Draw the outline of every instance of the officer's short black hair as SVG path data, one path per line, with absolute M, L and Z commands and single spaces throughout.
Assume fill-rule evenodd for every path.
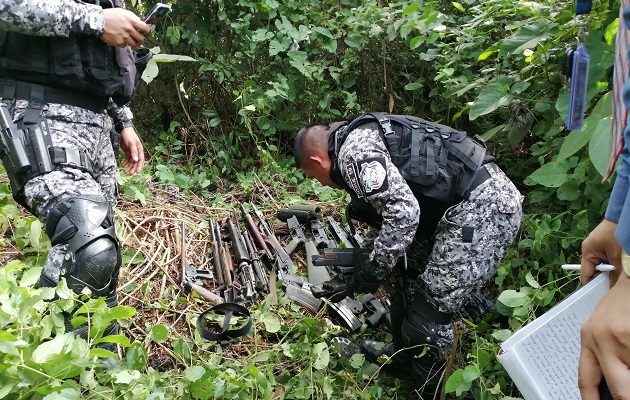
M 330 127 L 320 124 L 312 124 L 301 129 L 296 136 L 294 146 L 294 154 L 296 166 L 303 169 L 308 158 L 317 151 L 321 147 L 323 142 L 327 146 L 328 131 Z

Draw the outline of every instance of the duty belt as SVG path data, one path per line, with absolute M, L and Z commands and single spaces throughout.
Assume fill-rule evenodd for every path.
M 0 81 L 0 97 L 5 100 L 24 100 L 31 101 L 36 100 L 32 97 L 37 97 L 37 101 L 45 103 L 54 103 L 74 106 L 82 108 L 98 113 L 102 113 L 107 106 L 108 98 L 100 98 L 92 95 L 61 89 L 29 83 L 8 78 L 2 78 Z

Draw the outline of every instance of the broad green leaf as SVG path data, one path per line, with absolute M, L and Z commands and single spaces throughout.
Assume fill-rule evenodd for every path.
M 77 390 L 73 388 L 64 388 L 58 393 L 52 393 L 45 396 L 42 400 L 78 400 L 82 398 L 81 393 Z
M 480 116 L 490 113 L 500 107 L 509 104 L 513 97 L 508 94 L 509 89 L 513 79 L 509 77 L 502 77 L 485 87 L 474 101 L 470 109 L 469 116 L 470 120 L 474 120 Z
M 560 186 L 557 191 L 556 194 L 559 200 L 570 201 L 576 200 L 581 195 L 578 182 L 574 181 L 567 181 Z
M 313 346 L 313 352 L 316 357 L 314 362 L 313 367 L 319 370 L 323 370 L 326 369 L 329 363 L 330 359 L 329 349 L 327 343 L 323 342 L 319 342 Z
M 270 313 L 266 313 L 265 315 L 261 315 L 259 322 L 263 324 L 264 327 L 267 332 L 274 333 L 279 331 L 281 327 L 281 322 L 278 316 Z
M 604 117 L 597 125 L 593 131 L 589 145 L 589 154 L 591 161 L 600 175 L 604 176 L 607 172 L 608 166 L 610 159 L 612 144 L 612 135 L 611 131 L 612 127 L 612 117 Z
M 511 290 L 506 290 L 501 293 L 498 298 L 498 301 L 509 307 L 513 308 L 522 306 L 527 301 L 527 297 L 524 293 L 515 291 L 510 289 Z
M 42 231 L 42 223 L 37 219 L 36 219 L 31 222 L 29 233 L 29 239 L 32 245 L 34 244 L 38 244 L 40 242 Z
M 280 40 L 274 39 L 270 41 L 269 46 L 269 54 L 270 56 L 274 56 L 282 52 L 286 51 L 289 47 L 291 43 L 291 42 L 290 38 L 286 37 L 282 37 Z
M 33 267 L 26 270 L 23 275 L 20 281 L 20 287 L 32 287 L 39 281 L 43 267 Z
M 419 5 L 415 3 L 410 3 L 403 11 L 402 16 L 406 16 L 418 10 L 419 6 Z
M 129 384 L 140 379 L 141 375 L 139 371 L 133 370 L 126 370 L 113 374 L 116 383 Z
M 270 360 L 271 358 L 271 352 L 265 351 L 264 351 L 257 353 L 250 361 L 255 363 L 258 362 L 265 362 Z
M 466 381 L 463 376 L 465 372 L 461 369 L 456 369 L 451 375 L 448 379 L 445 385 L 445 393 L 455 393 L 459 396 L 462 393 L 466 391 L 471 388 L 471 383 Z
M 10 354 L 12 355 L 19 356 L 19 352 L 17 348 L 18 347 L 23 347 L 28 345 L 29 344 L 21 340 L 17 341 L 18 340 L 14 341 L 0 341 L 0 353 Z
M 578 130 L 572 130 L 565 138 L 558 154 L 557 161 L 562 160 L 567 158 L 571 156 L 584 147 L 588 143 L 590 139 L 591 133 L 594 127 L 593 120 L 591 120 L 590 124 L 591 126 L 589 128 L 589 122 L 585 121 L 582 129 Z
M 478 61 L 482 61 L 485 60 L 497 50 L 488 50 L 482 53 L 478 56 Z
M 334 39 L 334 36 L 328 28 L 320 27 L 316 27 L 312 29 L 314 30 L 314 31 L 322 35 L 331 39 Z
M 158 325 L 154 325 L 151 329 L 151 336 L 153 340 L 159 343 L 166 341 L 168 338 L 169 331 L 167 327 L 161 324 L 156 324 Z
M 151 59 L 147 64 L 145 69 L 142 74 L 141 78 L 144 82 L 149 83 L 156 77 L 157 77 L 159 70 L 157 63 L 154 59 Z
M 491 129 L 482 135 L 481 136 L 484 141 L 487 141 L 492 138 L 495 134 L 499 132 L 503 129 L 505 128 L 506 124 L 501 124 Z
M 426 38 L 422 35 L 418 35 L 420 36 L 416 36 L 410 40 L 410 44 L 409 45 L 412 50 L 417 48 L 422 45 L 425 42 Z
M 460 3 L 456 2 L 452 2 L 453 6 L 460 11 L 464 12 L 465 10 L 464 8 Z
M 363 366 L 363 365 L 365 361 L 365 356 L 362 354 L 353 354 L 350 359 L 350 363 L 353 368 L 358 369 Z
M 525 278 L 526 278 L 526 281 L 531 287 L 536 288 L 540 288 L 540 286 L 531 273 L 531 272 L 528 271 Z
M 115 343 L 120 345 L 124 347 L 130 347 L 131 345 L 130 341 L 129 340 L 126 336 L 122 335 L 110 335 L 97 339 L 96 339 L 92 342 L 97 343 Z
M 153 59 L 157 62 L 165 62 L 186 61 L 197 61 L 197 60 L 189 56 L 182 55 L 168 54 L 158 54 L 153 56 Z
M 40 364 L 44 363 L 52 357 L 59 354 L 66 352 L 69 347 L 75 339 L 75 337 L 73 333 L 70 332 L 63 335 L 59 335 L 49 341 L 40 344 L 33 352 L 32 356 L 32 360 L 36 363 Z
M 531 174 L 528 178 L 539 184 L 548 187 L 558 187 L 569 179 L 568 172 L 569 169 L 575 167 L 577 160 L 576 156 L 571 158 L 552 162 L 545 164 Z
M 498 329 L 500 330 L 496 330 L 490 335 L 493 337 L 497 340 L 502 342 L 506 340 L 512 335 L 512 331 L 508 329 Z
M 531 86 L 531 83 L 526 81 L 521 81 L 513 84 L 510 89 L 510 93 L 515 95 L 521 93 Z
M 504 57 L 512 54 L 519 53 L 528 48 L 534 48 L 539 43 L 548 39 L 551 35 L 550 33 L 552 28 L 554 28 L 558 25 L 546 19 L 539 19 L 530 24 L 525 25 L 519 28 L 511 37 L 504 39 L 500 49 L 500 55 Z
M 605 40 L 608 45 L 612 45 L 618 28 L 619 23 L 619 19 L 617 17 L 614 21 L 607 26 L 604 32 L 604 36 Z M 625 29 L 625 26 L 621 28 Z
M 344 41 L 349 47 L 353 48 L 357 48 L 360 46 L 361 40 L 359 37 L 354 36 L 344 37 Z
M 194 382 L 201 378 L 206 372 L 205 368 L 201 366 L 195 366 L 187 368 L 184 372 L 184 374 L 185 378 L 191 382 Z
M 418 82 L 415 82 L 405 85 L 405 90 L 411 91 L 419 89 L 423 87 L 422 83 Z
M 112 319 L 120 319 L 122 320 L 130 318 L 136 314 L 136 309 L 132 307 L 126 306 L 115 306 L 109 310 L 111 320 Z
M 471 382 L 480 377 L 481 375 L 479 368 L 476 365 L 472 364 L 468 364 L 464 369 L 462 377 L 467 382 Z
M 584 121 L 584 127 L 580 130 L 573 130 L 565 139 L 561 147 L 558 157 L 559 160 L 569 157 L 584 147 L 591 139 L 596 130 L 598 135 L 604 134 L 610 137 L 611 133 L 610 128 L 610 121 L 606 119 L 612 115 L 612 92 L 609 92 L 600 98 L 590 114 Z
M 117 354 L 99 347 L 93 347 L 92 349 L 91 347 L 89 353 L 90 357 L 107 358 L 119 359 Z

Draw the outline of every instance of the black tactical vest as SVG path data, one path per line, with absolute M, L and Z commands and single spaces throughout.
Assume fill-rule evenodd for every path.
M 86 94 L 105 99 L 111 98 L 119 105 L 125 105 L 130 101 L 137 78 L 133 52 L 130 47 L 115 48 L 104 43 L 99 37 L 72 33 L 67 37 L 49 37 L 29 35 L 0 29 L 0 78 L 10 78 L 20 81 Z M 109 1 L 85 0 L 84 3 L 99 4 L 104 8 L 121 7 L 120 0 Z
M 365 222 L 374 227 L 379 228 L 383 219 L 368 202 L 358 196 L 343 180 L 337 161 L 338 154 L 349 133 L 360 126 L 378 131 L 390 154 L 390 158 L 408 184 L 419 203 L 421 211 L 417 234 L 423 236 L 431 236 L 445 211 L 451 206 L 469 197 L 469 188 L 478 169 L 484 163 L 492 161 L 492 157 L 486 155 L 485 145 L 479 137 L 471 138 L 464 132 L 457 131 L 449 127 L 424 120 L 417 117 L 379 113 L 363 114 L 346 124 L 334 124 L 329 135 L 329 155 L 331 159 L 331 179 L 346 190 L 351 196 L 349 212 L 351 218 Z

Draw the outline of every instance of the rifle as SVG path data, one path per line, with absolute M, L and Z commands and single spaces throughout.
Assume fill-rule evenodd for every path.
M 216 294 L 194 282 L 198 279 L 213 279 L 213 275 L 210 271 L 197 269 L 188 264 L 186 256 L 185 233 L 185 222 L 182 220 L 181 227 L 180 249 L 181 259 L 181 286 L 186 290 L 195 292 L 208 301 L 212 303 L 222 303 L 222 298 Z
M 269 279 L 266 272 L 264 271 L 262 266 L 263 264 L 260 258 L 260 253 L 263 252 L 256 249 L 253 238 L 252 238 L 250 233 L 247 229 L 243 229 L 243 235 L 244 241 L 250 257 L 252 266 L 256 277 L 256 287 L 264 293 L 270 293 L 270 284 Z
M 215 221 L 209 218 L 209 229 L 211 236 L 211 242 L 213 258 L 214 270 L 220 287 L 225 287 L 226 283 L 223 277 L 223 270 L 222 272 L 219 256 L 220 252 L 219 250 L 216 231 L 215 225 Z
M 265 255 L 269 261 L 273 261 L 274 257 L 268 247 L 267 243 L 260 232 L 251 216 L 245 209 L 240 202 L 239 205 L 247 230 L 248 230 L 258 246 Z
M 322 282 L 321 284 L 311 285 L 311 289 L 315 297 L 330 297 L 332 300 L 345 292 L 351 276 L 354 271 L 357 258 L 369 256 L 372 250 L 365 248 L 327 248 L 323 250 L 323 255 L 318 254 L 312 257 L 312 262 L 314 266 L 331 266 L 337 275 L 328 281 Z
M 240 231 L 235 224 L 232 219 L 228 219 L 227 222 L 228 229 L 237 265 L 237 273 L 243 283 L 245 290 L 244 296 L 246 300 L 251 300 L 258 296 L 257 295 L 255 284 L 256 278 L 253 271 L 250 258 L 243 238 Z
M 317 250 L 316 243 L 311 239 L 307 239 L 298 220 L 294 215 L 286 221 L 293 240 L 287 245 L 286 250 L 287 254 L 291 254 L 296 249 L 299 244 L 303 244 L 305 248 L 307 265 L 308 280 L 310 284 L 318 284 L 330 280 L 331 277 L 326 268 L 316 267 L 313 265 L 312 258 L 319 254 Z
M 218 267 L 218 271 L 222 275 L 223 281 L 222 289 L 225 302 L 231 303 L 235 301 L 236 293 L 240 290 L 240 285 L 234 281 L 233 274 L 233 264 L 227 244 L 222 241 L 220 230 L 222 230 L 218 221 L 214 221 L 214 230 L 213 237 L 217 242 L 218 251 L 215 255 L 215 262 Z
M 346 248 L 360 247 L 350 239 L 346 230 L 336 221 L 330 216 L 328 216 L 327 219 L 331 227 L 334 234 L 340 243 Z
M 251 205 L 252 209 L 260 222 L 261 233 L 254 225 L 255 229 L 274 250 L 275 256 L 269 260 L 275 263 L 278 279 L 282 280 L 285 285 L 291 283 L 296 284 L 301 286 L 304 282 L 304 278 L 299 276 L 292 275 L 290 272 L 295 267 L 289 255 L 274 234 L 261 212 L 252 203 Z

